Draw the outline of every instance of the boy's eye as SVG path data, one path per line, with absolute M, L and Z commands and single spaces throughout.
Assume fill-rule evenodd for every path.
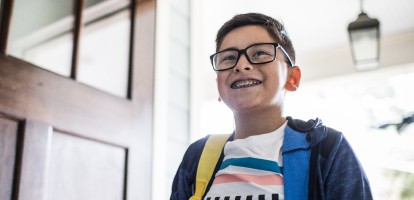
M 251 61 L 255 63 L 266 62 L 272 59 L 273 55 L 270 51 L 262 50 L 257 50 L 253 52 L 249 55 Z
M 222 61 L 231 60 L 235 60 L 236 58 L 236 56 L 232 55 L 228 56 L 224 57 L 223 56 Z
M 235 53 L 231 52 L 223 52 L 223 53 L 219 55 L 219 60 L 218 58 L 219 63 L 225 62 L 228 61 L 233 61 L 237 59 L 237 55 Z
M 262 50 L 259 50 L 255 52 L 254 53 L 252 56 L 253 57 L 266 56 L 270 55 L 270 53 Z

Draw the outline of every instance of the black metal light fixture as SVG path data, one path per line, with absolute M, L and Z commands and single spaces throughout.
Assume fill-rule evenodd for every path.
M 356 67 L 358 71 L 373 69 L 377 68 L 379 65 L 379 59 L 380 37 L 380 31 L 379 27 L 380 23 L 377 19 L 371 18 L 363 11 L 362 0 L 360 2 L 361 12 L 356 20 L 352 22 L 348 25 L 348 30 L 351 46 L 352 54 L 354 61 Z

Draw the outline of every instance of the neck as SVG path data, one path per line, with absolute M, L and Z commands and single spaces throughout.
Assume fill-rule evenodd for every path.
M 271 132 L 277 129 L 283 125 L 287 121 L 282 115 L 280 110 L 274 109 L 264 109 L 260 111 L 250 112 L 239 112 L 234 114 L 236 128 L 235 133 L 235 139 L 242 139 L 254 135 L 258 135 Z

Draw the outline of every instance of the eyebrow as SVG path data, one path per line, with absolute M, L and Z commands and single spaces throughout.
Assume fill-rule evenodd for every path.
M 229 47 L 221 50 L 216 51 L 219 52 L 229 50 L 241 50 L 235 47 Z
M 279 43 L 275 41 L 269 41 L 267 42 L 255 42 L 247 45 L 243 48 L 229 47 L 225 49 L 220 50 L 216 51 L 219 52 L 227 50 L 239 50 L 244 49 L 251 46 L 258 44 L 267 43 Z

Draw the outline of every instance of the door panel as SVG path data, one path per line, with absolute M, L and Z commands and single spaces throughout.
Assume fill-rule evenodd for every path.
M 21 154 L 18 156 L 22 159 L 16 163 L 16 169 L 18 172 L 15 180 L 17 189 L 15 194 L 16 198 L 21 200 L 38 199 L 46 199 L 46 193 L 45 195 L 47 181 L 45 178 L 48 172 L 48 152 L 50 152 L 51 132 L 51 127 L 44 123 L 32 121 L 33 120 L 26 120 L 22 131 L 21 144 L 17 149 L 21 149 Z
M 0 199 L 11 199 L 14 170 L 14 167 L 16 155 L 16 150 L 17 138 L 19 130 L 18 121 L 14 120 L 0 114 L 0 174 Z
M 74 199 L 79 200 L 99 199 L 100 200 L 120 200 L 124 198 L 124 184 L 126 180 L 125 174 L 126 168 L 126 156 L 127 151 L 125 148 L 72 135 L 56 131 L 54 131 L 52 137 L 48 178 L 48 199 L 70 200 Z
M 18 59 L 8 55 L 5 43 L 7 36 L 8 22 L 2 21 L 0 36 L 0 104 L 0 199 L 29 200 L 82 199 L 150 199 L 153 112 L 155 24 L 155 1 L 133 1 L 137 8 L 133 13 L 136 32 L 133 31 L 131 47 L 131 94 L 129 99 L 116 96 Z

